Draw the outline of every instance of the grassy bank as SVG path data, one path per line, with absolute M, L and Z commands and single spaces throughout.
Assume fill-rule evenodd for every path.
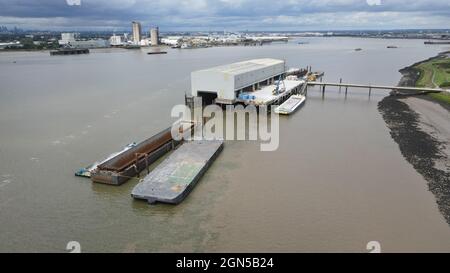
M 419 78 L 416 83 L 416 86 L 421 87 L 430 87 L 434 88 L 438 87 L 445 88 L 450 88 L 450 59 L 448 54 L 442 54 L 442 55 L 424 62 L 418 64 L 413 67 L 420 73 Z M 437 94 L 430 94 L 429 96 L 436 100 L 446 103 L 450 105 L 450 94 L 446 93 L 441 93 Z
M 440 166 L 442 163 L 449 162 L 450 156 L 446 150 L 449 144 L 441 139 L 447 139 L 445 133 L 436 129 L 428 130 L 422 128 L 433 128 L 420 117 L 425 114 L 417 112 L 408 105 L 405 101 L 405 96 L 388 96 L 379 102 L 378 108 L 390 131 L 391 136 L 399 146 L 401 153 L 406 159 L 427 181 L 429 190 L 433 193 L 440 211 L 450 226 L 450 174 L 448 168 Z M 450 52 L 446 52 L 437 56 L 417 63 L 400 70 L 402 77 L 398 85 L 400 86 L 437 87 L 437 86 L 450 89 L 448 85 L 450 81 Z M 420 95 L 419 97 L 439 103 L 446 109 L 450 111 L 450 96 L 446 93 L 425 95 L 428 97 Z M 417 94 L 417 92 L 405 92 L 406 96 Z M 446 125 L 444 117 L 442 122 Z

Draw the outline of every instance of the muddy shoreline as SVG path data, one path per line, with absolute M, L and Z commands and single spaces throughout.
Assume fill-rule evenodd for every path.
M 388 96 L 378 103 L 378 108 L 390 131 L 391 136 L 398 145 L 402 154 L 409 163 L 424 177 L 427 182 L 429 190 L 434 194 L 439 210 L 450 226 L 450 171 L 437 167 L 437 162 L 448 161 L 450 156 L 445 150 L 445 146 L 450 144 L 444 143 L 428 132 L 424 132 L 422 122 L 418 113 L 409 107 L 406 103 L 401 101 L 405 96 Z M 438 57 L 442 54 L 448 54 L 448 52 L 444 52 L 435 57 L 422 61 L 400 70 L 402 77 L 397 86 L 415 86 L 416 82 L 419 78 L 418 70 L 414 66 Z M 428 96 L 419 96 L 419 98 L 437 102 Z M 446 109 L 450 112 L 450 106 L 439 103 Z

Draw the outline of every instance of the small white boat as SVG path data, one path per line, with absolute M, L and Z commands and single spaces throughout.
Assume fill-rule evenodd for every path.
M 289 99 L 279 106 L 274 109 L 275 113 L 279 114 L 288 115 L 294 112 L 300 106 L 305 102 L 306 98 L 304 95 L 292 95 Z

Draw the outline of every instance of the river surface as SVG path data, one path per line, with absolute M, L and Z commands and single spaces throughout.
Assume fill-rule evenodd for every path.
M 441 45 L 425 46 L 421 40 L 395 40 L 340 38 L 304 38 L 309 44 L 297 44 L 298 40 L 259 47 L 223 47 L 187 50 L 169 50 L 168 55 L 146 55 L 148 49 L 136 50 L 108 49 L 92 50 L 90 55 L 50 57 L 48 52 L 0 52 L 0 252 L 65 252 L 68 241 L 79 241 L 83 252 L 115 252 L 210 251 L 243 252 L 251 251 L 328 252 L 342 251 L 365 252 L 368 241 L 380 241 L 382 251 L 450 251 L 450 228 L 438 210 L 434 197 L 428 190 L 426 182 L 402 156 L 377 109 L 377 103 L 386 95 L 387 91 L 374 91 L 369 99 L 367 90 L 350 89 L 347 98 L 335 88 L 327 89 L 324 100 L 317 89 L 310 89 L 308 100 L 302 109 L 291 116 L 280 118 L 280 146 L 276 152 L 260 152 L 258 142 L 226 142 L 225 149 L 187 199 L 179 206 L 163 205 L 151 206 L 131 198 L 130 193 L 139 180 L 134 179 L 119 187 L 95 184 L 73 175 L 74 171 L 119 150 L 128 143 L 142 140 L 169 126 L 172 121 L 170 112 L 173 105 L 184 103 L 184 93 L 190 90 L 190 71 L 242 60 L 267 57 L 284 59 L 289 66 L 300 67 L 312 66 L 313 70 L 325 71 L 325 81 L 337 81 L 342 77 L 344 82 L 396 85 L 400 78 L 399 69 L 436 54 L 446 48 Z M 387 45 L 397 45 L 398 49 L 386 49 Z

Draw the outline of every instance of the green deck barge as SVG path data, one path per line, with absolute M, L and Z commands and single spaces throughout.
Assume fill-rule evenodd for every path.
M 134 198 L 147 200 L 151 204 L 158 202 L 174 204 L 180 203 L 187 196 L 215 159 L 223 148 L 223 141 L 218 140 L 216 141 L 192 141 L 184 143 L 159 165 L 137 185 L 136 185 L 131 194 Z

